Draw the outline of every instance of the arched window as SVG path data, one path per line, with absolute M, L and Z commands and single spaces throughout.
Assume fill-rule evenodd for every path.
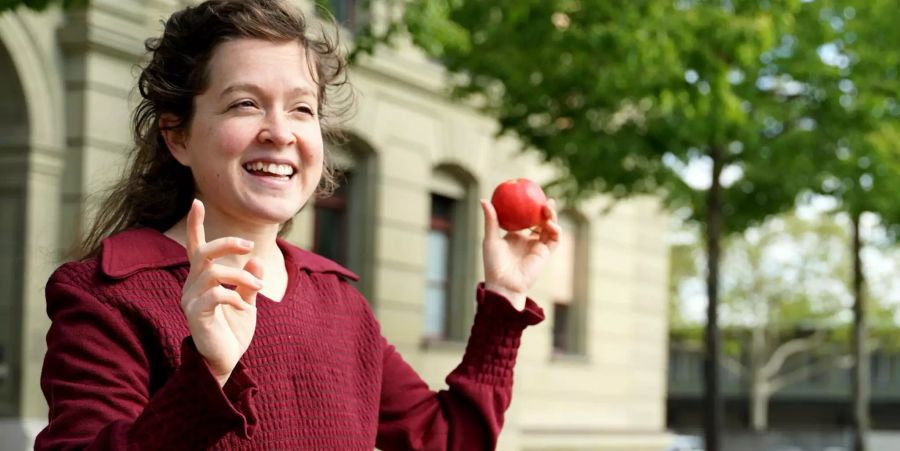
M 348 234 L 348 216 L 349 186 L 352 179 L 352 172 L 347 172 L 345 178 L 337 190 L 329 197 L 317 199 L 315 205 L 314 236 L 314 251 L 318 254 L 333 260 L 348 267 L 347 243 L 349 239 Z
M 459 168 L 444 166 L 435 170 L 430 180 L 430 213 L 426 246 L 426 286 L 423 335 L 426 341 L 461 341 L 466 339 L 474 313 L 473 297 L 475 282 L 474 260 L 478 246 L 476 240 L 477 216 L 474 180 Z
M 329 155 L 339 172 L 339 187 L 333 195 L 315 200 L 313 220 L 313 251 L 343 265 L 361 277 L 357 287 L 363 295 L 371 300 L 374 293 L 374 230 L 376 207 L 376 156 L 370 147 L 360 140 L 353 137 L 347 144 L 340 146 L 328 146 Z
M 0 209 L 3 213 L 0 217 L 0 417 L 19 415 L 19 396 L 23 362 L 21 356 L 25 273 L 26 203 L 28 193 L 29 129 L 27 107 L 23 89 L 14 64 L 5 46 L 0 41 L 0 100 L 0 146 L 3 156 L 3 163 L 0 167 Z
M 573 212 L 563 212 L 558 218 L 563 231 L 560 237 L 560 242 L 549 268 L 551 280 L 553 280 L 551 296 L 553 304 L 553 351 L 557 354 L 585 355 L 588 282 L 588 242 L 586 222 Z

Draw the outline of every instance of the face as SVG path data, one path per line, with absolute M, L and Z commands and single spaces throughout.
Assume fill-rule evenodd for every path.
M 196 183 L 198 197 L 206 204 L 207 210 L 229 220 L 258 225 L 283 223 L 295 215 L 313 194 L 321 178 L 323 165 L 323 142 L 318 113 L 317 86 L 310 72 L 303 46 L 296 42 L 277 43 L 252 39 L 240 39 L 219 44 L 209 62 L 207 88 L 193 100 L 195 113 L 187 131 L 179 136 L 167 132 L 167 142 L 177 160 L 191 169 Z

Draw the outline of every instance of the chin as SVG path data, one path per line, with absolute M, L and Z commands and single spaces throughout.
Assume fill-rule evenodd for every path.
M 278 211 L 280 212 L 272 212 L 269 214 L 259 217 L 265 222 L 271 224 L 277 224 L 282 225 L 295 217 L 297 211 L 285 212 Z
M 267 224 L 283 224 L 293 218 L 298 212 L 300 208 L 299 206 L 282 205 L 274 205 L 267 208 L 252 208 L 248 209 L 249 216 L 262 223 Z

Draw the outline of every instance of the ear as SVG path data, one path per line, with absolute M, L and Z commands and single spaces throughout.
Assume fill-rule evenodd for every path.
M 187 151 L 186 138 L 186 133 L 183 127 L 176 128 L 179 122 L 178 118 L 174 115 L 170 113 L 163 113 L 159 119 L 159 130 L 169 150 L 177 161 L 185 166 L 190 166 L 189 152 Z

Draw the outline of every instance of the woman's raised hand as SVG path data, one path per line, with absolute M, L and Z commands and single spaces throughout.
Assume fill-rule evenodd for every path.
M 204 356 L 213 374 L 223 387 L 235 366 L 249 346 L 256 328 L 256 295 L 262 287 L 263 265 L 257 258 L 251 258 L 242 269 L 229 267 L 215 261 L 219 258 L 230 255 L 250 253 L 253 248 L 253 242 L 234 237 L 219 238 L 207 243 L 203 224 L 205 212 L 202 202 L 195 199 L 187 218 L 187 250 L 190 262 L 190 271 L 183 288 L 181 303 L 193 340 L 200 354 Z M 223 284 L 233 286 L 234 289 L 226 288 Z
M 527 291 L 535 281 L 548 260 L 553 250 L 558 246 L 561 229 L 558 223 L 554 200 L 550 200 L 542 209 L 542 223 L 536 229 L 507 233 L 503 236 L 497 220 L 497 214 L 492 204 L 482 199 L 481 204 L 485 217 L 485 235 L 483 243 L 483 254 L 485 274 L 485 288 L 506 296 L 517 310 L 522 310 L 525 305 Z

